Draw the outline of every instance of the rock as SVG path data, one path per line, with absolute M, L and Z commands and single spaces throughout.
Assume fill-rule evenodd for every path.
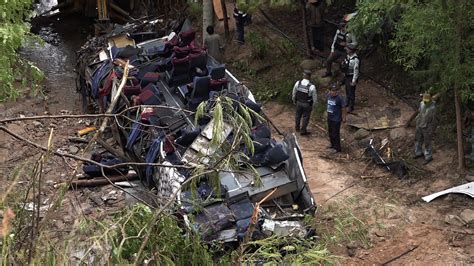
M 334 84 L 333 77 L 331 77 L 331 76 L 323 78 L 322 76 L 326 73 L 326 70 L 324 69 L 320 69 L 314 72 L 313 71 L 312 79 L 313 81 L 317 81 L 317 83 L 320 87 L 325 88 L 329 88 L 329 87 L 333 82 Z
M 390 139 L 395 140 L 402 139 L 406 137 L 407 136 L 406 131 L 404 128 L 395 128 L 390 131 Z
M 346 247 L 348 256 L 353 257 L 356 255 L 357 250 L 358 246 L 353 242 L 352 242 L 346 245 Z
M 41 122 L 37 121 L 33 121 L 32 124 L 36 127 L 41 127 L 43 124 Z
M 77 154 L 79 152 L 79 148 L 76 146 L 73 145 L 69 146 L 69 152 L 72 154 Z
M 303 60 L 300 64 L 301 68 L 303 69 L 312 70 L 317 68 L 321 65 L 320 64 L 318 61 L 314 60 Z
M 460 217 L 465 223 L 469 224 L 474 222 L 474 210 L 468 209 L 466 209 L 461 212 Z
M 459 217 L 455 215 L 446 215 L 445 220 L 446 223 L 449 224 L 457 226 L 463 226 L 465 224 L 463 220 Z
M 370 132 L 366 130 L 361 128 L 362 129 L 358 129 L 353 135 L 354 139 L 359 140 L 361 140 L 369 136 L 370 134 Z
M 54 222 L 57 229 L 62 229 L 60 230 L 64 229 L 64 222 L 60 220 L 57 220 Z

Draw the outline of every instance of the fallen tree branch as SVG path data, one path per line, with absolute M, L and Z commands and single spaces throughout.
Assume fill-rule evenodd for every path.
M 177 165 L 170 165 L 155 163 L 144 163 L 130 162 L 122 163 L 111 165 L 105 165 L 87 158 L 82 157 L 66 153 L 55 151 L 51 151 L 51 153 L 57 156 L 69 158 L 88 163 L 93 164 L 105 169 L 113 169 L 126 166 L 154 166 L 174 168 L 178 168 L 193 169 L 193 166 Z M 29 140 L 11 131 L 4 126 L 0 126 L 0 129 L 13 137 L 17 139 L 25 142 L 34 147 L 44 151 L 48 151 L 48 148 L 36 143 Z
M 419 247 L 417 246 L 419 245 L 416 245 L 412 247 L 406 251 L 399 255 L 381 264 L 383 266 L 385 266 L 394 261 L 410 253 Z
M 123 75 L 121 81 L 114 98 L 113 98 L 111 103 L 108 108 L 108 110 L 104 113 L 107 114 L 111 114 L 120 97 L 120 96 L 128 78 L 129 68 L 129 60 L 127 60 L 124 67 L 123 71 Z M 103 132 L 104 132 L 108 122 L 108 117 L 105 117 L 99 130 L 99 134 Z M 95 136 L 94 137 L 98 137 L 98 134 Z
M 60 185 L 69 185 L 69 188 L 74 189 L 78 188 L 79 187 L 94 187 L 107 185 L 123 181 L 130 181 L 135 180 L 139 178 L 138 174 L 134 173 L 132 174 L 122 175 L 106 177 L 107 178 L 101 178 L 85 180 L 74 180 L 68 184 L 63 183 Z

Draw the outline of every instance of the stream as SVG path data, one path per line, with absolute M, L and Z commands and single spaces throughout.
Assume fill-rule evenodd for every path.
M 80 95 L 76 92 L 75 79 L 75 73 L 76 55 L 75 53 L 87 39 L 90 31 L 91 24 L 90 20 L 79 15 L 68 15 L 67 17 L 55 16 L 50 19 L 41 19 L 40 23 L 33 22 L 30 30 L 41 38 L 39 39 L 32 38 L 25 43 L 20 51 L 21 56 L 30 61 L 43 71 L 45 78 L 44 84 L 47 97 L 47 111 L 54 114 L 62 110 L 67 110 L 75 113 L 80 110 Z M 57 2 L 57 0 L 43 0 L 35 6 L 35 13 L 40 14 L 51 9 Z

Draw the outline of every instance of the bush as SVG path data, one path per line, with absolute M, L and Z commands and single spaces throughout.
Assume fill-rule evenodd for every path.
M 29 28 L 24 22 L 24 19 L 29 15 L 33 0 L 10 0 L 1 2 L 0 9 L 0 102 L 9 99 L 16 99 L 19 95 L 19 93 L 14 86 L 15 78 L 13 71 L 14 68 L 18 68 L 21 73 L 31 70 L 36 77 L 41 77 L 37 68 L 30 68 L 31 64 L 25 64 L 25 62 L 18 59 L 16 52 L 20 47 L 23 41 L 27 36 Z M 22 80 L 22 85 L 25 86 L 27 82 Z M 33 82 L 36 82 L 35 78 Z
M 266 57 L 268 53 L 269 49 L 268 45 L 263 37 L 262 37 L 258 34 L 254 32 L 250 32 L 248 35 L 248 40 L 252 48 L 252 56 L 257 59 L 262 59 Z

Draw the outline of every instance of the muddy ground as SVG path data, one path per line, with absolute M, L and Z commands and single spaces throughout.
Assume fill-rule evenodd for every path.
M 343 213 L 361 222 L 349 222 L 346 227 L 351 227 L 351 235 L 330 243 L 330 251 L 341 257 L 344 264 L 379 264 L 412 250 L 392 263 L 397 264 L 450 264 L 474 262 L 474 230 L 457 219 L 463 211 L 472 207 L 472 199 L 462 195 L 449 195 L 428 203 L 422 202 L 421 197 L 467 181 L 455 171 L 455 151 L 453 146 L 436 142 L 435 147 L 434 161 L 426 167 L 421 166 L 421 161 L 409 160 L 414 136 L 414 128 L 398 129 L 392 142 L 400 158 L 407 160 L 412 170 L 408 178 L 400 179 L 366 160 L 358 141 L 353 138 L 355 130 L 347 125 L 343 125 L 344 152 L 336 156 L 327 153 L 328 140 L 324 131 L 325 125 L 324 114 L 315 115 L 310 125 L 310 137 L 297 137 L 303 152 L 305 170 L 313 193 L 319 206 L 315 220 L 315 228 L 322 234 L 341 227 L 340 206 L 347 207 L 348 212 Z M 34 57 L 27 57 L 45 70 L 47 95 L 28 96 L 14 103 L 0 104 L 0 118 L 50 114 L 76 114 L 80 112 L 80 96 L 75 92 L 73 52 L 88 36 L 84 33 L 76 36 L 75 40 L 67 39 L 54 46 L 39 51 L 33 46 L 26 47 L 24 53 L 33 53 Z M 89 188 L 68 191 L 61 207 L 50 216 L 49 227 L 52 242 L 77 229 L 83 217 L 98 219 L 120 209 L 131 200 L 122 191 L 110 186 Z M 40 121 L 14 122 L 7 125 L 11 131 L 35 142 L 45 145 L 52 127 L 54 148 L 81 156 L 86 144 L 72 142 L 69 138 L 75 136 L 76 132 L 95 121 L 84 119 L 58 119 Z M 16 189 L 29 184 L 28 171 L 41 154 L 39 150 L 2 132 L 0 136 L 0 191 L 4 191 L 14 183 Z M 47 208 L 53 201 L 58 189 L 56 185 L 73 177 L 77 162 L 65 158 L 51 157 L 44 166 L 42 202 L 45 207 L 42 216 L 47 215 Z M 402 105 L 399 100 L 372 81 L 363 79 L 358 87 L 356 112 L 374 105 Z M 265 104 L 265 112 L 279 129 L 287 133 L 293 132 L 293 106 L 272 101 Z M 227 60 L 253 61 L 247 45 L 242 47 L 230 42 L 227 51 Z M 375 136 L 382 139 L 391 136 L 390 130 L 372 131 L 366 138 Z M 67 36 L 68 30 L 57 23 L 51 25 L 59 36 Z M 278 74 L 278 69 L 261 74 L 267 79 Z M 257 16 L 250 30 L 258 30 L 259 21 Z M 269 38 L 279 38 L 263 26 L 260 30 L 268 32 Z M 63 49 L 67 43 L 71 44 L 63 54 L 53 52 Z M 294 65 L 290 65 L 296 72 L 301 71 Z M 317 92 L 324 95 L 324 88 Z M 134 192 L 142 193 L 138 187 Z M 371 98 L 371 102 L 362 100 Z M 8 197 L 15 197 L 14 193 Z

